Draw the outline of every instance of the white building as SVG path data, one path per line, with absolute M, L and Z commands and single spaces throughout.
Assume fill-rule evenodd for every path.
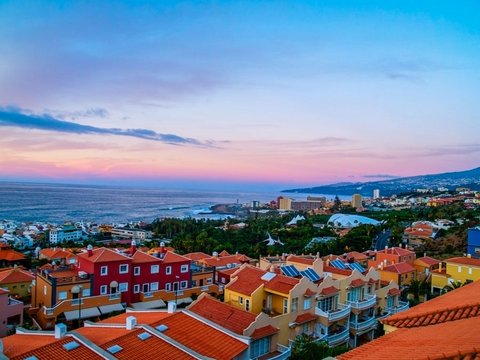
M 49 239 L 50 243 L 54 244 L 58 242 L 71 241 L 77 241 L 82 239 L 82 230 L 73 226 L 69 225 L 68 226 L 64 226 L 63 228 L 52 229 L 50 230 Z
M 137 239 L 142 240 L 151 239 L 153 235 L 154 234 L 150 231 L 145 230 L 141 229 L 124 227 L 119 227 L 121 228 L 113 228 L 111 232 L 112 236 L 121 238 L 132 239 Z

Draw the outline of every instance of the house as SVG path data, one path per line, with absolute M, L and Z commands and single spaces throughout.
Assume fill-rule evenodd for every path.
M 47 248 L 39 250 L 39 260 L 46 260 L 50 262 L 54 262 L 57 264 L 76 264 L 76 255 L 72 251 L 62 248 L 52 247 L 54 248 Z
M 414 222 L 411 226 L 406 228 L 404 232 L 403 238 L 410 246 L 415 248 L 423 245 L 426 240 L 434 239 L 438 233 L 439 229 L 434 223 L 427 221 L 419 221 L 418 222 Z
M 470 257 L 476 258 L 480 258 L 480 226 L 476 226 L 478 227 L 471 228 L 467 230 L 467 253 L 472 256 Z
M 383 263 L 384 266 L 405 262 L 409 263 L 413 265 L 416 257 L 415 252 L 410 250 L 399 247 L 393 247 L 389 248 L 387 247 L 383 250 L 372 252 L 370 250 L 369 255 L 372 257 L 368 261 L 368 268 L 373 267 L 377 268 Z
M 386 335 L 337 357 L 338 360 L 351 359 L 379 359 L 392 358 L 392 354 L 413 354 L 416 359 L 470 359 L 478 358 L 480 351 L 478 347 L 478 331 L 480 331 L 480 301 L 477 296 L 480 292 L 480 280 L 472 283 L 442 295 L 405 311 L 380 320 L 383 324 Z
M 4 243 L 0 243 L 0 268 L 6 267 L 10 267 L 15 265 L 19 265 L 23 264 L 26 260 L 25 255 L 16 251 L 12 249 L 10 245 Z
M 396 263 L 386 266 L 382 266 L 378 270 L 380 274 L 381 279 L 387 281 L 393 280 L 402 288 L 406 286 L 410 285 L 411 281 L 416 279 L 416 268 L 411 264 L 407 262 L 402 262 L 400 263 Z
M 458 285 L 472 282 L 480 279 L 480 259 L 472 258 L 469 253 L 466 257 L 455 257 L 444 260 L 439 266 L 438 270 L 432 271 L 431 276 L 431 282 L 432 292 L 440 293 L 447 287 L 455 287 L 457 283 Z
M 440 261 L 425 255 L 425 256 L 416 259 L 414 262 L 413 266 L 415 267 L 418 280 L 423 281 L 429 279 L 431 275 L 432 271 L 438 270 L 440 262 Z
M 11 296 L 17 299 L 30 299 L 31 295 L 31 290 L 32 282 L 35 278 L 33 274 L 19 267 L 10 268 L 0 269 L 0 287 L 9 291 Z
M 6 336 L 9 329 L 13 327 L 18 325 L 22 325 L 23 321 L 23 312 L 24 306 L 23 302 L 14 299 L 10 297 L 9 291 L 4 289 L 0 288 L 0 338 Z M 0 357 L 1 359 L 1 352 Z

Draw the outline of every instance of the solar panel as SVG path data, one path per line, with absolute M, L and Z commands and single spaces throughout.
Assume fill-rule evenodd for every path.
M 301 274 L 309 279 L 310 281 L 315 282 L 320 280 L 321 279 L 320 277 L 313 269 L 309 268 L 301 272 Z
M 348 267 L 352 270 L 356 270 L 363 273 L 363 272 L 367 271 L 358 263 L 351 263 L 347 265 L 349 266 Z
M 300 276 L 300 272 L 292 265 L 288 265 L 284 266 L 280 266 L 282 267 L 280 268 L 283 274 L 291 277 L 295 277 Z
M 344 262 L 338 259 L 337 259 L 330 261 L 330 265 L 331 265 L 336 268 L 341 269 L 345 269 L 347 268 Z

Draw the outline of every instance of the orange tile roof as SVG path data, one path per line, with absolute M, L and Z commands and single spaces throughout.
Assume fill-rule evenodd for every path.
M 64 250 L 61 248 L 48 248 L 44 249 L 40 249 L 40 255 L 42 255 L 46 257 L 51 260 L 53 259 L 64 258 L 74 257 L 75 255 L 70 251 Z
M 49 272 L 49 276 L 56 278 L 73 277 L 78 275 L 78 272 L 72 269 L 68 269 L 64 270 L 60 270 L 54 271 Z
M 165 264 L 170 263 L 184 262 L 188 262 L 191 261 L 190 259 L 178 254 L 174 253 L 168 250 L 163 260 L 164 265 Z
M 295 255 L 291 255 L 287 257 L 287 261 L 299 263 L 308 265 L 312 265 L 314 263 L 315 259 L 314 260 L 311 256 L 305 257 Z
M 480 356 L 479 337 L 480 329 L 480 317 L 475 317 L 436 325 L 407 329 L 399 329 L 343 354 L 337 356 L 338 360 L 356 359 L 373 360 L 394 359 L 396 355 L 398 359 L 411 358 L 422 360 L 433 359 L 478 359 Z
M 399 274 L 403 274 L 416 271 L 416 270 L 410 263 L 402 262 L 400 263 L 388 265 L 381 270 L 379 271 L 384 271 L 391 272 Z
M 196 358 L 183 351 L 179 348 L 154 335 L 144 340 L 138 339 L 138 335 L 145 332 L 144 328 L 129 331 L 124 335 L 119 337 L 104 344 L 101 347 L 105 350 L 112 346 L 117 345 L 123 349 L 114 354 L 115 358 L 128 360 L 135 359 L 152 359 L 173 360 L 194 359 Z M 101 329 L 104 331 L 108 331 L 112 329 Z
M 350 286 L 355 287 L 357 287 L 365 285 L 367 282 L 361 279 L 356 279 L 351 281 Z
M 225 250 L 224 250 L 218 254 L 220 255 L 218 256 L 229 256 L 230 254 Z
M 276 334 L 279 330 L 271 325 L 268 325 L 263 327 L 253 330 L 255 331 L 251 334 L 251 338 L 255 340 L 259 339 Z
M 416 254 L 413 251 L 406 249 L 398 247 L 392 247 L 394 248 L 390 248 L 378 251 L 377 253 L 395 254 L 399 256 L 412 255 Z
M 307 288 L 307 289 L 304 294 L 305 297 L 308 297 L 316 295 L 316 292 Z
M 252 313 L 245 311 L 219 301 L 208 295 L 203 296 L 188 307 L 188 310 L 223 327 L 240 335 L 244 335 L 244 330 L 248 328 L 256 319 L 256 315 Z
M 194 253 L 190 253 L 183 255 L 186 257 L 192 260 L 196 261 L 211 257 L 212 256 L 202 252 L 192 252 Z
M 77 255 L 77 256 L 85 259 L 92 262 L 104 262 L 121 261 L 125 261 L 128 257 L 110 249 L 102 247 L 97 249 L 92 250 L 93 254 L 89 257 L 87 252 L 82 253 Z
M 22 255 L 24 254 L 18 252 L 11 249 L 2 249 L 4 250 L 0 250 L 0 260 L 3 260 L 11 262 L 12 261 L 18 261 L 25 260 L 25 255 Z
M 74 331 L 77 333 L 81 334 L 94 343 L 100 346 L 126 334 L 129 331 L 124 328 L 117 328 L 91 327 L 82 327 Z
M 136 251 L 132 257 L 131 257 L 133 265 L 134 264 L 148 263 L 161 262 L 161 261 L 162 260 L 152 255 L 150 255 L 141 251 Z
M 323 268 L 324 272 L 328 272 L 343 275 L 347 275 L 347 276 L 352 274 L 352 270 L 346 269 L 339 269 L 329 265 L 325 265 L 325 263 Z
M 447 263 L 453 263 L 457 264 L 475 266 L 479 266 L 480 268 L 480 259 L 471 258 L 467 257 L 456 257 L 452 258 L 444 260 Z
M 389 289 L 388 294 L 389 295 L 399 295 L 401 293 L 399 289 L 395 288 L 391 288 L 393 289 Z
M 35 279 L 35 276 L 29 272 L 21 269 L 19 268 L 10 268 L 10 269 L 2 271 L 0 271 L 0 284 L 10 284 L 17 283 L 30 282 Z
M 318 316 L 308 313 L 303 313 L 305 314 L 298 315 L 295 320 L 294 322 L 299 325 L 312 321 L 316 320 L 318 317 Z
M 33 335 L 17 334 L 3 339 L 5 355 L 12 360 L 24 359 L 33 355 L 40 359 L 74 359 L 85 360 L 104 359 L 92 350 L 82 344 L 74 338 L 69 336 L 58 340 L 51 335 Z M 72 350 L 67 350 L 62 346 L 73 341 L 77 342 L 80 346 Z M 13 342 L 15 343 L 12 349 Z M 5 344 L 6 339 L 8 342 Z
M 265 283 L 265 289 L 277 292 L 284 294 L 289 294 L 289 292 L 301 281 L 298 279 L 279 274 L 277 274 L 274 278 L 269 281 Z
M 368 260 L 369 258 L 368 256 L 362 253 L 355 251 L 351 251 L 346 254 L 346 258 L 349 259 L 353 258 L 356 261 L 361 261 Z
M 435 324 L 452 321 L 468 317 L 480 316 L 480 300 L 478 295 L 480 294 L 480 281 L 476 281 L 459 288 L 458 288 L 426 302 L 418 305 L 407 310 L 393 315 L 382 320 L 380 322 L 399 328 L 408 328 L 425 326 Z
M 417 258 L 414 263 L 418 261 L 423 263 L 426 265 L 430 266 L 434 266 L 440 263 L 440 261 L 430 257 L 427 256 L 423 256 L 425 257 Z
M 226 288 L 232 291 L 247 295 L 250 295 L 261 286 L 265 283 L 261 278 L 266 272 L 266 271 L 260 269 L 252 266 L 246 266 L 239 269 L 234 278 L 235 280 L 226 285 Z
M 334 294 L 339 292 L 339 289 L 333 286 L 329 286 L 331 287 L 327 287 L 323 289 L 322 289 L 320 293 L 325 296 Z
M 247 349 L 248 345 L 228 335 L 223 332 L 208 325 L 184 313 L 180 312 L 151 325 L 155 327 L 162 324 L 168 327 L 164 334 L 176 341 L 181 343 L 199 354 L 216 359 L 231 359 L 237 357 Z
M 199 261 L 209 266 L 227 266 L 227 264 L 241 264 L 245 262 L 249 262 L 251 259 L 241 254 L 237 254 L 235 255 L 221 256 L 217 256 L 205 258 L 200 260 Z

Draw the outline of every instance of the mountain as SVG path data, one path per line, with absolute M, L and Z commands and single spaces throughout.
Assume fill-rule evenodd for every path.
M 343 195 L 351 195 L 358 192 L 364 196 L 372 196 L 373 189 L 379 189 L 381 196 L 388 196 L 413 191 L 417 189 L 430 189 L 435 190 L 440 187 L 443 187 L 452 190 L 458 187 L 467 187 L 473 190 L 480 190 L 480 167 L 470 170 L 437 174 L 424 175 L 369 182 L 345 183 L 339 183 L 306 188 L 301 188 L 285 190 L 281 192 L 307 193 L 320 194 Z

